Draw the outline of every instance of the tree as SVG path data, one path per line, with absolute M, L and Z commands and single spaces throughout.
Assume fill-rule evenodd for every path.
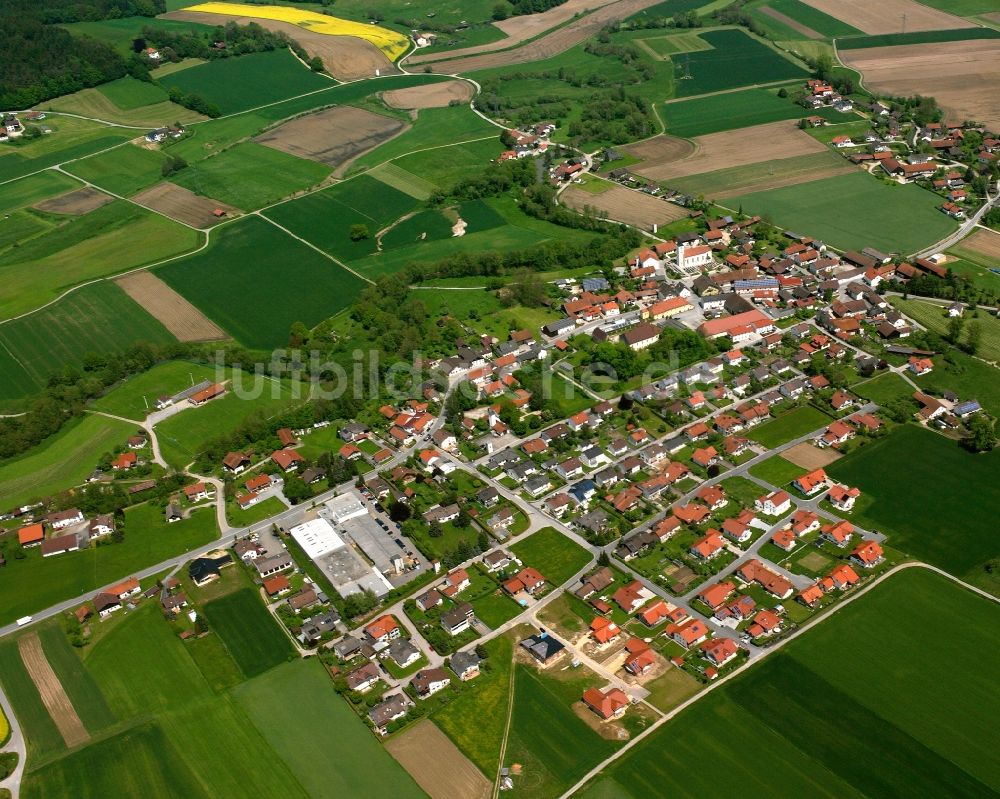
M 611 565 L 610 558 L 606 550 L 602 550 L 597 560 L 598 564 L 606 567 Z
M 493 8 L 491 17 L 495 21 L 501 21 L 507 19 L 509 16 L 509 7 L 507 3 L 499 2 Z
M 788 97 L 788 93 L 786 89 L 783 87 L 778 90 L 777 95 L 780 98 L 784 99 Z
M 321 72 L 325 69 L 322 59 L 318 56 L 313 56 L 308 62 L 310 68 L 315 72 Z
M 981 343 L 982 333 L 982 327 L 980 321 L 974 320 L 969 323 L 966 332 L 966 339 L 964 348 L 969 354 L 974 355 L 978 352 Z
M 968 433 L 963 442 L 967 448 L 974 452 L 989 452 L 997 445 L 997 438 L 994 420 L 982 411 L 972 417 L 966 425 Z
M 964 322 L 963 317 L 951 317 L 948 323 L 948 332 L 947 337 L 950 342 L 957 345 L 960 340 Z
M 389 512 L 390 520 L 400 523 L 410 518 L 411 514 L 409 506 L 405 503 L 398 501 L 394 501 L 390 507 Z
M 356 242 L 368 239 L 370 235 L 369 230 L 367 225 L 358 223 L 351 226 L 349 235 L 351 240 Z

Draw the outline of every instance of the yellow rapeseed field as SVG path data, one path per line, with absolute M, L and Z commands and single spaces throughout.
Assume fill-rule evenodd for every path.
M 10 732 L 9 723 L 2 709 L 0 709 L 0 742 L 6 741 Z
M 351 21 L 289 7 L 275 6 L 252 6 L 222 2 L 208 2 L 184 8 L 184 11 L 211 13 L 244 17 L 254 17 L 285 22 L 304 28 L 316 33 L 338 36 L 352 36 L 368 40 L 381 50 L 393 61 L 409 48 L 409 40 L 403 34 L 378 26 Z

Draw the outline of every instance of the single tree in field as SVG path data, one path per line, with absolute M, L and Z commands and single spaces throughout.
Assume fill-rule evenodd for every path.
M 974 320 L 968 324 L 966 332 L 966 339 L 965 348 L 969 354 L 974 355 L 978 352 L 981 343 L 982 329 L 980 322 Z
M 370 235 L 369 230 L 366 224 L 353 224 L 350 229 L 350 239 L 353 241 L 359 241 L 368 239 Z

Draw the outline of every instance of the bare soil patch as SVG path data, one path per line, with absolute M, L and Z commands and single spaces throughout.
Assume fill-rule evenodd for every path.
M 385 747 L 432 799 L 453 799 L 457 797 L 472 799 L 485 799 L 491 795 L 493 785 L 431 720 L 423 720 L 387 742 Z
M 219 340 L 229 338 L 224 331 L 184 298 L 149 271 L 139 271 L 119 278 L 116 282 L 127 294 L 162 324 L 180 341 L 202 341 Z
M 653 224 L 662 225 L 686 217 L 689 213 L 680 206 L 638 191 L 615 185 L 607 191 L 595 194 L 574 186 L 561 193 L 561 200 L 565 205 L 581 211 L 588 207 L 599 213 L 604 211 L 610 219 L 648 230 L 652 229 Z
M 188 189 L 169 182 L 163 182 L 141 192 L 131 198 L 135 202 L 183 223 L 199 228 L 211 227 L 220 221 L 220 217 L 215 215 L 215 210 L 221 210 L 228 216 L 241 215 L 240 210 L 214 199 L 196 194 Z
M 604 720 L 600 718 L 582 701 L 572 703 L 572 710 L 584 723 L 603 738 L 616 741 L 628 741 L 631 735 L 625 728 L 621 719 L 612 719 Z M 631 706 L 626 710 L 626 714 L 637 712 L 637 706 Z
M 349 106 L 337 106 L 289 121 L 258 136 L 256 142 L 293 155 L 324 163 L 336 169 L 345 167 L 353 159 L 406 130 L 408 126 L 399 120 Z
M 817 40 L 826 38 L 822 34 L 790 17 L 766 5 L 759 8 L 760 12 L 796 31 L 808 38 Z
M 840 55 L 847 65 L 862 72 L 867 87 L 875 91 L 901 96 L 918 94 L 934 96 L 949 119 L 978 121 L 993 129 L 1000 127 L 1000 51 L 1000 40 L 971 40 L 962 42 L 910 45 L 843 51 Z
M 807 4 L 868 34 L 901 33 L 902 15 L 906 15 L 906 32 L 930 30 L 966 28 L 970 23 L 958 17 L 911 0 L 881 0 L 877 4 L 867 0 L 802 0 Z
M 387 91 L 382 94 L 383 101 L 391 107 L 402 109 L 417 109 L 447 107 L 453 100 L 468 102 L 473 97 L 473 86 L 466 81 L 455 80 L 401 89 Z
M 960 243 L 962 247 L 983 255 L 990 259 L 1000 262 L 1000 233 L 990 230 L 980 228 Z
M 825 146 L 801 130 L 792 121 L 782 121 L 693 138 L 695 150 L 685 158 L 668 157 L 663 159 L 650 159 L 632 169 L 636 172 L 654 180 L 665 180 L 767 161 L 826 151 Z
M 39 637 L 33 633 L 18 640 L 18 647 L 22 661 L 37 689 L 45 707 L 68 747 L 72 748 L 90 740 L 90 736 L 79 717 L 57 676 L 46 659 Z
M 112 201 L 113 197 L 93 187 L 88 186 L 38 203 L 32 207 L 45 212 L 77 216 L 86 214 Z
M 484 54 L 459 57 L 463 51 L 445 54 L 429 54 L 423 58 L 415 57 L 408 60 L 407 64 L 421 64 L 443 56 L 450 59 L 429 65 L 431 70 L 439 73 L 454 74 L 543 60 L 563 52 L 596 34 L 609 22 L 624 19 L 658 3 L 658 0 L 619 0 L 605 6 L 523 46 L 500 52 L 484 52 L 479 48 L 467 48 L 466 53 L 475 50 Z M 508 39 L 497 43 L 509 48 L 513 43 Z M 525 17 L 526 24 L 531 17 Z M 565 7 L 560 5 L 557 10 Z
M 638 159 L 660 163 L 668 163 L 686 158 L 692 155 L 696 148 L 694 143 L 687 139 L 666 135 L 659 135 L 647 140 L 621 148 Z
M 370 42 L 353 36 L 337 36 L 313 32 L 290 23 L 256 17 L 251 14 L 243 17 L 222 14 L 176 11 L 159 16 L 163 18 L 195 22 L 208 25 L 225 25 L 232 22 L 242 26 L 252 22 L 272 31 L 284 32 L 300 44 L 310 56 L 319 56 L 322 60 L 326 71 L 342 82 L 372 77 L 378 72 L 381 76 L 399 72 L 388 57 Z
M 821 449 L 808 442 L 803 442 L 785 451 L 782 457 L 802 468 L 811 470 L 827 466 L 842 457 L 840 453 L 831 448 Z

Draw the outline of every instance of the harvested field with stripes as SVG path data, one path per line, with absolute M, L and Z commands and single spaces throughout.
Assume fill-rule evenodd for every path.
M 18 640 L 18 648 L 27 673 L 31 676 L 44 705 L 68 747 L 72 748 L 90 740 L 90 736 L 83 724 L 58 678 L 46 658 L 38 634 L 32 633 Z
M 202 229 L 210 227 L 218 223 L 222 217 L 240 215 L 241 211 L 234 207 L 208 197 L 198 195 L 188 189 L 169 182 L 162 182 L 130 198 L 135 202 L 182 223 Z M 222 215 L 217 215 L 215 211 L 221 211 Z
M 905 27 L 908 32 L 930 30 L 969 28 L 968 21 L 911 0 L 883 0 L 877 4 L 867 0 L 802 0 L 808 5 L 826 14 L 869 34 L 899 33 L 902 17 L 905 13 Z
M 223 330 L 184 298 L 149 271 L 140 271 L 117 279 L 117 283 L 129 296 L 160 322 L 180 341 L 201 341 L 220 340 L 228 337 Z

